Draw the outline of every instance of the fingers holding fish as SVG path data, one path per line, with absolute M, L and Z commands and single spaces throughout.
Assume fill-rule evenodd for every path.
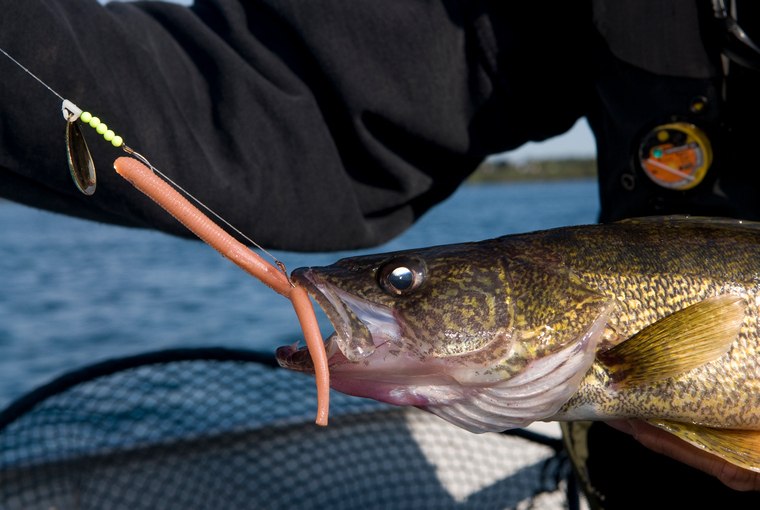
M 638 442 L 655 452 L 660 453 L 715 477 L 728 487 L 740 491 L 760 491 L 760 472 L 744 469 L 702 449 L 688 443 L 667 432 L 640 420 L 628 420 L 624 421 L 612 421 L 607 424 L 620 431 L 632 435 Z

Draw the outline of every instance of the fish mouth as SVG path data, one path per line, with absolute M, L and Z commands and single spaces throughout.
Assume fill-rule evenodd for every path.
M 582 378 L 593 362 L 598 342 L 603 333 L 614 304 L 610 302 L 603 306 L 596 317 L 574 341 L 558 352 L 533 361 L 515 376 L 505 379 L 487 374 L 481 362 L 466 354 L 456 358 L 424 357 L 406 345 L 405 329 L 392 309 L 357 297 L 327 282 L 311 269 L 296 269 L 291 276 L 293 281 L 304 288 L 324 310 L 336 331 L 325 340 L 332 388 L 345 394 L 373 399 L 391 404 L 416 406 L 472 432 L 500 431 L 526 426 L 532 422 L 550 417 L 575 393 Z M 276 357 L 280 365 L 291 370 L 314 374 L 314 365 L 307 347 L 298 348 L 294 345 L 278 348 Z M 508 335 L 498 340 L 508 345 L 513 341 Z
M 437 363 L 419 363 L 403 354 L 402 326 L 391 308 L 359 298 L 327 282 L 310 268 L 293 270 L 290 278 L 298 285 L 304 287 L 325 312 L 336 331 L 325 340 L 331 387 L 344 394 L 372 399 L 396 405 L 424 406 L 431 403 L 430 395 L 406 391 L 411 386 L 443 389 L 457 385 L 455 379 L 441 370 Z M 311 374 L 316 373 L 308 347 L 292 345 L 278 348 L 276 354 L 277 361 L 283 368 Z
M 293 271 L 291 278 L 294 283 L 305 288 L 324 311 L 336 331 L 324 341 L 329 367 L 346 362 L 358 362 L 374 354 L 378 348 L 391 342 L 399 345 L 401 333 L 399 324 L 390 308 L 360 299 L 328 283 L 310 268 L 301 268 Z M 298 348 L 294 345 L 277 348 L 276 358 L 283 368 L 314 374 L 314 366 L 307 347 Z

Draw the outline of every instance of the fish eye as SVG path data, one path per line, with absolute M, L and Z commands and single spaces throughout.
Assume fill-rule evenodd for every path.
M 398 257 L 390 260 L 381 267 L 378 273 L 378 281 L 381 287 L 387 292 L 392 295 L 408 295 L 417 289 L 424 281 L 426 274 L 426 268 L 424 262 L 419 259 L 411 257 Z

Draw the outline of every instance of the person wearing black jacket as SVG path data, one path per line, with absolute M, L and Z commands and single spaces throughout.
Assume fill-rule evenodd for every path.
M 721 0 L 607 0 L 528 2 L 497 0 L 308 0 L 197 0 L 191 8 L 158 2 L 114 3 L 102 8 L 93 0 L 4 0 L 0 20 L 0 47 L 69 99 L 98 116 L 155 165 L 260 244 L 273 249 L 320 251 L 375 246 L 397 235 L 457 188 L 485 157 L 560 134 L 586 115 L 597 139 L 601 221 L 660 214 L 694 214 L 760 220 L 760 172 L 755 172 L 758 65 L 758 5 L 739 0 L 743 32 L 737 30 L 731 13 Z M 103 143 L 89 143 L 100 178 L 97 193 L 90 197 L 79 194 L 68 176 L 59 100 L 6 59 L 0 57 L 0 196 L 28 205 L 103 222 L 156 229 L 186 237 L 184 229 L 106 168 L 120 154 Z M 684 492 L 696 493 L 696 504 L 705 504 L 705 491 L 723 503 L 743 496 L 706 475 L 677 463 L 637 460 L 653 454 L 610 427 L 594 425 L 590 430 L 581 470 L 592 498 L 607 509 L 652 504 L 651 492 L 626 490 L 633 486 L 653 491 L 664 482 L 676 505 L 690 506 Z M 660 436 L 636 423 L 618 426 L 649 445 L 709 472 L 734 488 L 760 490 L 760 477 L 694 461 L 695 451 L 678 452 L 654 443 Z M 701 491 L 674 490 L 680 483 L 695 485 L 697 479 Z M 663 168 L 676 159 L 681 165 L 676 173 Z

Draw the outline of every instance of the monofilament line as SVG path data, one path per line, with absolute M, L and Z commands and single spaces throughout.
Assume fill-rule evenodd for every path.
M 287 276 L 285 265 L 260 245 L 251 239 L 214 211 L 175 182 L 157 169 L 143 156 L 124 144 L 122 147 L 124 151 L 139 160 L 148 167 L 155 173 L 174 187 L 180 192 L 189 198 L 247 241 L 274 260 L 279 269 Z M 287 277 L 290 285 L 294 287 L 294 285 Z
M 164 174 L 156 169 L 146 158 L 123 143 L 121 137 L 115 137 L 114 139 L 118 138 L 118 144 L 114 142 L 115 147 L 121 146 L 125 152 L 135 157 L 147 166 L 154 172 L 212 215 L 222 222 L 244 239 L 274 260 L 277 266 L 285 275 L 292 287 L 293 285 L 288 276 L 285 265 L 265 249 L 247 236 L 218 214 L 211 209 Z M 3 54 L 20 68 L 50 91 L 64 103 L 66 99 L 54 90 L 4 50 L 1 47 L 0 50 Z M 98 131 L 101 135 L 107 129 L 103 124 L 103 131 Z M 97 127 L 96 124 L 91 124 L 92 127 Z M 113 132 L 108 132 L 113 138 Z M 112 138 L 105 138 L 110 141 Z M 99 125 L 99 119 L 93 119 L 98 121 Z
M 14 58 L 1 48 L 0 47 L 0 52 L 1 52 L 19 67 L 36 80 L 54 94 L 62 101 L 66 99 L 59 94 L 44 82 L 33 73 L 20 63 Z

